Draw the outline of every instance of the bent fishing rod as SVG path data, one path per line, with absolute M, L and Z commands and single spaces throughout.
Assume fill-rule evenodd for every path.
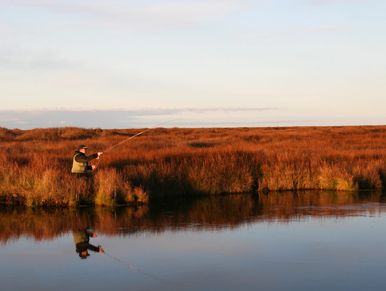
M 152 127 L 146 129 L 138 133 L 123 140 L 107 148 L 106 150 L 102 151 L 103 154 L 109 152 L 115 148 L 135 138 L 142 135 L 147 132 L 152 130 L 155 129 L 159 128 L 159 127 L 175 121 L 177 120 L 170 120 L 165 122 L 157 124 Z M 96 166 L 98 166 L 100 162 L 100 156 L 99 155 Z
M 153 129 L 154 128 L 149 128 L 136 134 L 127 138 L 120 142 L 116 144 L 111 146 L 105 150 L 104 149 L 103 153 L 106 153 L 123 144 L 134 138 L 139 136 Z
M 157 124 L 150 128 L 148 128 L 132 136 L 131 136 L 120 142 L 111 146 L 104 151 L 102 152 L 104 153 L 109 152 L 113 149 L 125 143 L 134 138 L 144 134 L 145 133 L 154 129 L 156 129 L 163 125 L 173 122 L 177 120 L 171 120 L 166 122 Z

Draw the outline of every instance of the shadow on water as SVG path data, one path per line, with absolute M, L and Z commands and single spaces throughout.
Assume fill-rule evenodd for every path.
M 236 228 L 248 223 L 265 222 L 272 222 L 289 223 L 309 216 L 316 217 L 331 217 L 342 218 L 350 216 L 370 215 L 377 215 L 386 210 L 382 203 L 386 201 L 386 193 L 378 192 L 325 192 L 312 191 L 296 193 L 289 192 L 262 194 L 258 196 L 250 194 L 192 198 L 171 198 L 154 201 L 148 206 L 113 208 L 56 209 L 0 208 L 0 243 L 6 243 L 23 236 L 32 238 L 36 240 L 50 240 L 69 232 L 76 232 L 89 226 L 100 234 L 109 236 L 122 235 L 132 235 L 137 233 L 148 232 L 154 233 L 168 231 L 176 231 L 186 229 L 193 230 L 212 230 L 230 228 Z

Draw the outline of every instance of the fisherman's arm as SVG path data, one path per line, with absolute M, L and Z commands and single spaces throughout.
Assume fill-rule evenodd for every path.
M 102 247 L 103 246 L 95 246 L 91 244 L 88 244 L 88 250 L 95 252 L 102 253 L 104 253 L 104 251 Z
M 95 154 L 88 156 L 87 156 L 83 154 L 78 154 L 75 158 L 76 161 L 80 163 L 86 163 L 94 159 L 98 158 L 98 153 L 95 153 Z
M 103 250 L 102 246 L 98 245 L 98 247 L 95 246 L 89 243 L 88 244 L 88 249 L 95 252 L 104 253 L 104 248 Z M 89 236 L 90 237 L 94 238 L 97 237 L 96 231 L 95 233 L 90 227 L 86 228 L 85 232 L 89 240 Z

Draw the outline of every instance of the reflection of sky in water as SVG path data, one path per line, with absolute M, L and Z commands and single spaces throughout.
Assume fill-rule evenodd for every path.
M 102 245 L 108 253 L 178 286 L 182 290 L 368 290 L 383 290 L 383 279 L 386 274 L 386 236 L 384 231 L 386 226 L 386 216 L 382 213 L 374 216 L 360 216 L 337 218 L 312 217 L 308 216 L 284 223 L 256 222 L 233 229 L 217 230 L 193 230 L 166 231 L 158 233 L 139 232 L 131 236 L 111 236 L 101 235 L 96 238 L 91 239 L 91 243 Z M 0 247 L 0 268 L 1 290 L 170 290 L 171 286 L 129 269 L 107 256 L 94 253 L 86 260 L 80 260 L 75 251 L 72 234 L 68 233 L 53 240 L 38 242 L 23 238 Z

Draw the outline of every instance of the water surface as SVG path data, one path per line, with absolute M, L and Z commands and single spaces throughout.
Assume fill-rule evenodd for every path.
M 88 208 L 76 210 L 39 210 L 8 208 L 0 208 L 0 290 L 232 290 L 386 290 L 386 206 L 384 196 L 380 193 L 352 193 L 304 192 L 300 193 L 280 193 L 265 195 L 236 195 L 190 199 L 179 198 L 156 201 L 147 206 L 135 208 Z M 87 227 L 94 229 L 98 236 L 89 240 L 88 256 L 83 257 L 75 243 Z M 106 253 L 93 252 L 100 244 Z

